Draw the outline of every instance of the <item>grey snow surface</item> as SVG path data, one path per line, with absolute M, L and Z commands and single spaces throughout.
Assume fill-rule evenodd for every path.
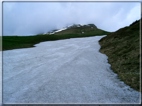
M 1 106 L 2 102 L 2 51 L 0 51 L 0 106 Z
M 95 36 L 97 37 L 80 38 L 76 38 L 64 40 L 52 41 L 44 42 L 34 45 L 37 47 L 32 48 L 9 50 L 3 52 L 3 103 L 90 103 L 101 104 L 108 103 L 106 104 L 115 103 L 140 103 L 140 92 L 135 91 L 118 79 L 116 74 L 110 69 L 110 64 L 108 64 L 107 56 L 99 52 L 100 46 L 98 42 L 103 36 Z

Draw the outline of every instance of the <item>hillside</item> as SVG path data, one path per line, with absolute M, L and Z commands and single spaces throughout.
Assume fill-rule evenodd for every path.
M 136 21 L 129 26 L 122 28 L 117 31 L 113 33 L 108 34 L 108 35 L 99 41 L 101 46 L 101 50 L 100 51 L 108 56 L 108 60 L 111 65 L 112 70 L 118 74 L 119 78 L 125 82 L 125 83 L 129 85 L 133 88 L 139 91 L 140 91 L 140 20 L 138 21 Z
M 111 33 L 97 28 L 94 24 L 89 24 L 87 25 L 80 26 L 76 25 L 73 25 L 63 30 L 59 29 L 61 30 L 54 30 L 54 31 L 47 34 L 41 34 L 33 36 L 3 36 L 3 40 L 2 38 L 3 44 L 3 50 L 8 50 L 22 48 L 34 47 L 35 44 L 46 41 L 51 41 L 65 39 L 74 38 L 85 37 L 101 35 L 105 35 L 109 33 Z
M 100 29 L 99 29 L 93 24 L 82 25 L 78 24 L 75 24 L 73 25 L 69 27 L 68 26 L 66 30 L 63 30 L 61 31 L 53 34 L 58 35 L 63 35 L 70 34 L 83 35 L 87 35 L 85 34 L 89 35 L 95 35 L 93 34 L 102 35 L 105 33 L 107 32 L 105 31 L 104 31 Z

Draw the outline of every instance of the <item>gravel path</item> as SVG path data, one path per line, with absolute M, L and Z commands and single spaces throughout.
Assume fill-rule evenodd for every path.
M 104 36 L 97 36 L 95 37 L 81 38 L 77 38 L 64 40 L 43 42 L 38 44 L 33 48 L 23 49 L 9 50 L 3 52 L 3 102 L 6 103 L 98 103 L 96 104 L 105 103 L 140 103 L 140 93 L 132 89 L 117 79 L 117 75 L 113 73 L 110 69 L 110 65 L 107 60 L 107 56 L 99 52 L 100 46 L 97 42 Z

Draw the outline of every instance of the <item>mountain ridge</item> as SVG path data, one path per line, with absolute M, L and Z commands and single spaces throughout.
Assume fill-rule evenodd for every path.
M 101 33 L 100 32 L 104 30 L 99 29 L 93 24 L 82 25 L 78 24 L 73 24 L 73 25 L 67 28 L 66 29 L 59 32 L 55 33 L 55 35 L 60 35 L 71 34 L 75 34 L 79 35 L 86 34 L 86 33 L 89 34 L 93 34 L 97 32 Z
M 68 26 L 67 26 L 60 29 L 55 29 L 48 32 L 46 33 L 49 34 L 57 34 L 55 35 L 60 34 L 61 34 L 65 33 L 66 34 L 70 34 L 77 32 L 79 32 L 79 31 L 76 30 L 80 30 L 80 32 L 81 33 L 84 31 L 81 31 L 81 29 L 91 28 L 92 29 L 99 29 L 93 24 L 83 24 L 85 25 L 77 24 L 73 24 Z M 72 30 L 72 33 L 71 32 L 69 33 L 66 32 L 66 33 L 65 32 L 65 30 Z M 74 28 L 75 32 L 73 30 Z

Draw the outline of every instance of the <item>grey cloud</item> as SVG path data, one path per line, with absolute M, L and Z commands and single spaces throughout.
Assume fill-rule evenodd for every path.
M 91 23 L 95 24 L 98 28 L 103 29 L 109 31 L 114 31 L 122 27 L 126 26 L 130 24 L 134 21 L 140 18 L 140 3 L 130 2 L 78 2 L 3 2 L 3 35 L 32 35 L 40 33 L 44 33 L 49 31 L 53 29 L 59 29 L 71 24 L 86 24 Z

